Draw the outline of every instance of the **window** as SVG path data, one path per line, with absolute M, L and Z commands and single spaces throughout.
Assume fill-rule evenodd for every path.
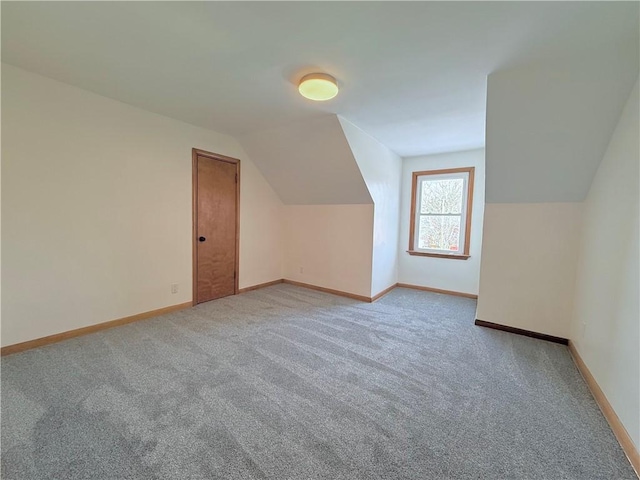
M 474 175 L 474 167 L 441 170 L 414 172 L 412 182 L 412 199 L 409 248 L 408 253 L 414 255 L 430 256 L 461 259 L 469 259 L 469 247 Z

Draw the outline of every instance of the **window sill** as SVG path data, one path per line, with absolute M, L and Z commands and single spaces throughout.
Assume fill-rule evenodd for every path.
M 421 256 L 441 258 L 445 258 L 461 260 L 466 260 L 470 258 L 470 255 L 464 254 L 457 254 L 437 253 L 418 251 L 407 250 L 408 255 Z

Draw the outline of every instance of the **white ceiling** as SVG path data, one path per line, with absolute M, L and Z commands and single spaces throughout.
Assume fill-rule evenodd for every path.
M 638 70 L 629 69 L 622 50 L 618 50 L 617 55 L 609 55 L 607 64 L 594 65 L 589 59 L 573 59 L 571 64 L 553 65 L 535 65 L 493 73 L 488 79 L 487 130 L 486 151 L 486 203 L 578 202 L 584 200 L 632 89 L 638 78 Z M 634 50 L 637 58 L 640 49 L 636 44 Z
M 531 63 L 589 54 L 595 66 L 622 45 L 638 40 L 638 2 L 2 2 L 2 61 L 155 112 L 221 132 L 239 136 L 309 120 L 332 113 L 346 118 L 402 156 L 407 156 L 478 147 L 485 143 L 486 76 L 492 72 Z M 336 76 L 342 89 L 337 98 L 325 103 L 313 103 L 298 96 L 295 83 L 299 77 L 312 71 L 324 71 Z M 619 68 L 637 69 L 637 55 Z
M 333 115 L 326 115 L 321 117 L 305 120 L 293 125 L 254 132 L 240 137 L 240 142 L 251 159 L 259 159 L 256 163 L 267 180 L 285 204 L 311 205 L 324 204 L 372 204 L 372 199 L 337 116 Z

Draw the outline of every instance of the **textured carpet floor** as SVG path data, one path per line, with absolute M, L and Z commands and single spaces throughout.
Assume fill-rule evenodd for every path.
M 200 305 L 195 308 L 2 358 L 2 479 L 29 479 L 450 479 L 513 478 L 632 479 L 635 475 L 564 346 L 474 326 L 474 300 L 397 288 L 373 305 L 287 285 L 280 285 Z

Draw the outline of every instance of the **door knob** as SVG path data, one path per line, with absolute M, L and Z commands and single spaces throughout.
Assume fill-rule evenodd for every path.
M 200 236 L 198 240 L 201 242 L 203 242 L 207 239 L 203 236 Z

